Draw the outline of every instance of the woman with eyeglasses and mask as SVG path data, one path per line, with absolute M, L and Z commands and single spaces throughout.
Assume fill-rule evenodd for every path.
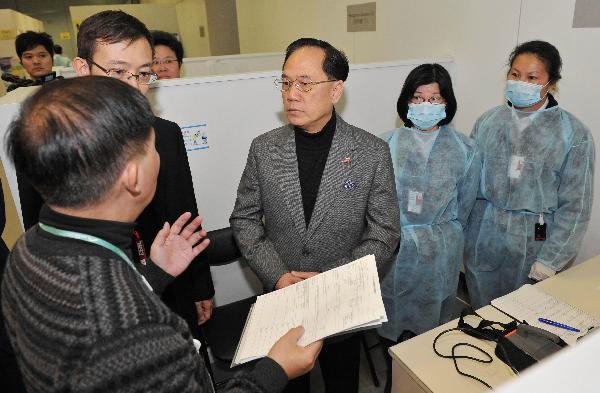
M 423 64 L 411 71 L 402 88 L 397 104 L 397 112 L 405 125 L 382 136 L 388 142 L 393 162 L 400 211 L 401 239 L 399 251 L 395 261 L 382 282 L 382 293 L 389 321 L 378 330 L 385 344 L 389 346 L 435 327 L 451 319 L 456 294 L 463 251 L 463 228 L 476 197 L 479 184 L 480 157 L 473 141 L 449 126 L 456 112 L 457 105 L 449 73 L 440 64 Z M 390 387 L 389 371 L 386 392 Z
M 590 219 L 594 171 L 594 144 L 590 130 L 574 116 L 560 107 L 552 94 L 559 80 L 562 63 L 558 49 L 545 41 L 531 41 L 518 45 L 510 55 L 505 94 L 508 103 L 489 110 L 477 120 L 472 135 L 482 153 L 483 160 L 480 193 L 468 222 L 465 255 L 466 278 L 472 305 L 477 308 L 528 283 L 545 279 L 563 269 L 576 255 Z

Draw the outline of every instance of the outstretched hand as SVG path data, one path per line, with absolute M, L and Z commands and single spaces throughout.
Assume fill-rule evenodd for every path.
M 151 247 L 150 256 L 153 262 L 166 272 L 175 277 L 182 273 L 189 265 L 194 258 L 208 246 L 209 242 L 206 238 L 207 234 L 201 227 L 202 219 L 198 216 L 188 223 L 192 213 L 186 212 L 179 217 L 171 226 L 167 221 L 158 233 Z

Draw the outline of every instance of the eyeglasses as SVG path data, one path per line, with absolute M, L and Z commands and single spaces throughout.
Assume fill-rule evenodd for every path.
M 132 76 L 140 84 L 148 85 L 156 81 L 158 77 L 155 73 L 142 71 L 137 74 L 131 72 L 123 69 L 117 68 L 106 69 L 96 63 L 90 59 L 88 59 L 89 62 L 100 69 L 101 71 L 105 72 L 107 76 L 124 81 L 129 80 Z
M 279 78 L 275 79 L 274 83 L 278 89 L 284 92 L 288 92 L 292 86 L 295 86 L 299 91 L 304 92 L 310 92 L 314 85 L 331 82 L 336 82 L 337 80 L 312 81 L 309 77 L 300 77 L 293 81 L 287 78 Z
M 153 61 L 152 65 L 154 66 L 161 65 L 165 65 L 169 66 L 173 65 L 177 63 L 178 65 L 178 60 L 174 59 L 163 59 L 161 60 L 157 59 Z
M 413 96 L 410 100 L 410 102 L 416 104 L 420 104 L 425 102 L 429 102 L 431 104 L 444 104 L 445 102 L 444 98 L 443 97 L 438 95 L 435 95 L 431 97 L 426 99 L 420 96 Z

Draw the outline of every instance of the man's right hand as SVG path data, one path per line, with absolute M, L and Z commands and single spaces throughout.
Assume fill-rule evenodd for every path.
M 277 290 L 294 284 L 303 280 L 302 278 L 296 276 L 291 273 L 285 273 L 285 274 L 281 276 L 279 280 L 277 282 L 274 289 Z
M 281 366 L 290 380 L 300 376 L 310 371 L 314 366 L 323 344 L 323 340 L 319 340 L 304 347 L 298 346 L 297 343 L 304 332 L 304 328 L 301 326 L 291 329 L 275 343 L 267 355 Z
M 179 217 L 171 226 L 166 221 L 163 227 L 158 233 L 151 247 L 150 257 L 153 262 L 168 274 L 176 277 L 185 270 L 194 258 L 208 246 L 209 242 L 206 238 L 207 234 L 201 227 L 202 218 L 197 217 L 188 223 L 188 221 L 191 217 L 191 213 L 187 212 Z

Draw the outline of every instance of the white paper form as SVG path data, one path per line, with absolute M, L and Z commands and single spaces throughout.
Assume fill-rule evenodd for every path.
M 241 364 L 267 355 L 273 344 L 291 328 L 301 325 L 306 329 L 298 344 L 304 346 L 323 338 L 360 327 L 364 328 L 378 325 L 387 320 L 381 294 L 378 275 L 374 255 L 369 255 L 347 264 L 320 274 L 295 284 L 267 294 L 259 296 L 250 313 L 232 364 Z
M 590 327 L 596 327 L 600 326 L 600 321 L 581 310 L 567 303 L 557 299 L 534 286 L 527 284 L 517 290 L 497 299 L 493 300 L 491 304 L 503 312 L 521 321 L 525 320 L 529 324 L 551 332 L 559 336 L 569 345 L 574 345 L 578 337 L 585 335 Z M 539 322 L 537 318 L 544 318 L 570 326 L 579 329 L 579 333 L 570 331 Z

